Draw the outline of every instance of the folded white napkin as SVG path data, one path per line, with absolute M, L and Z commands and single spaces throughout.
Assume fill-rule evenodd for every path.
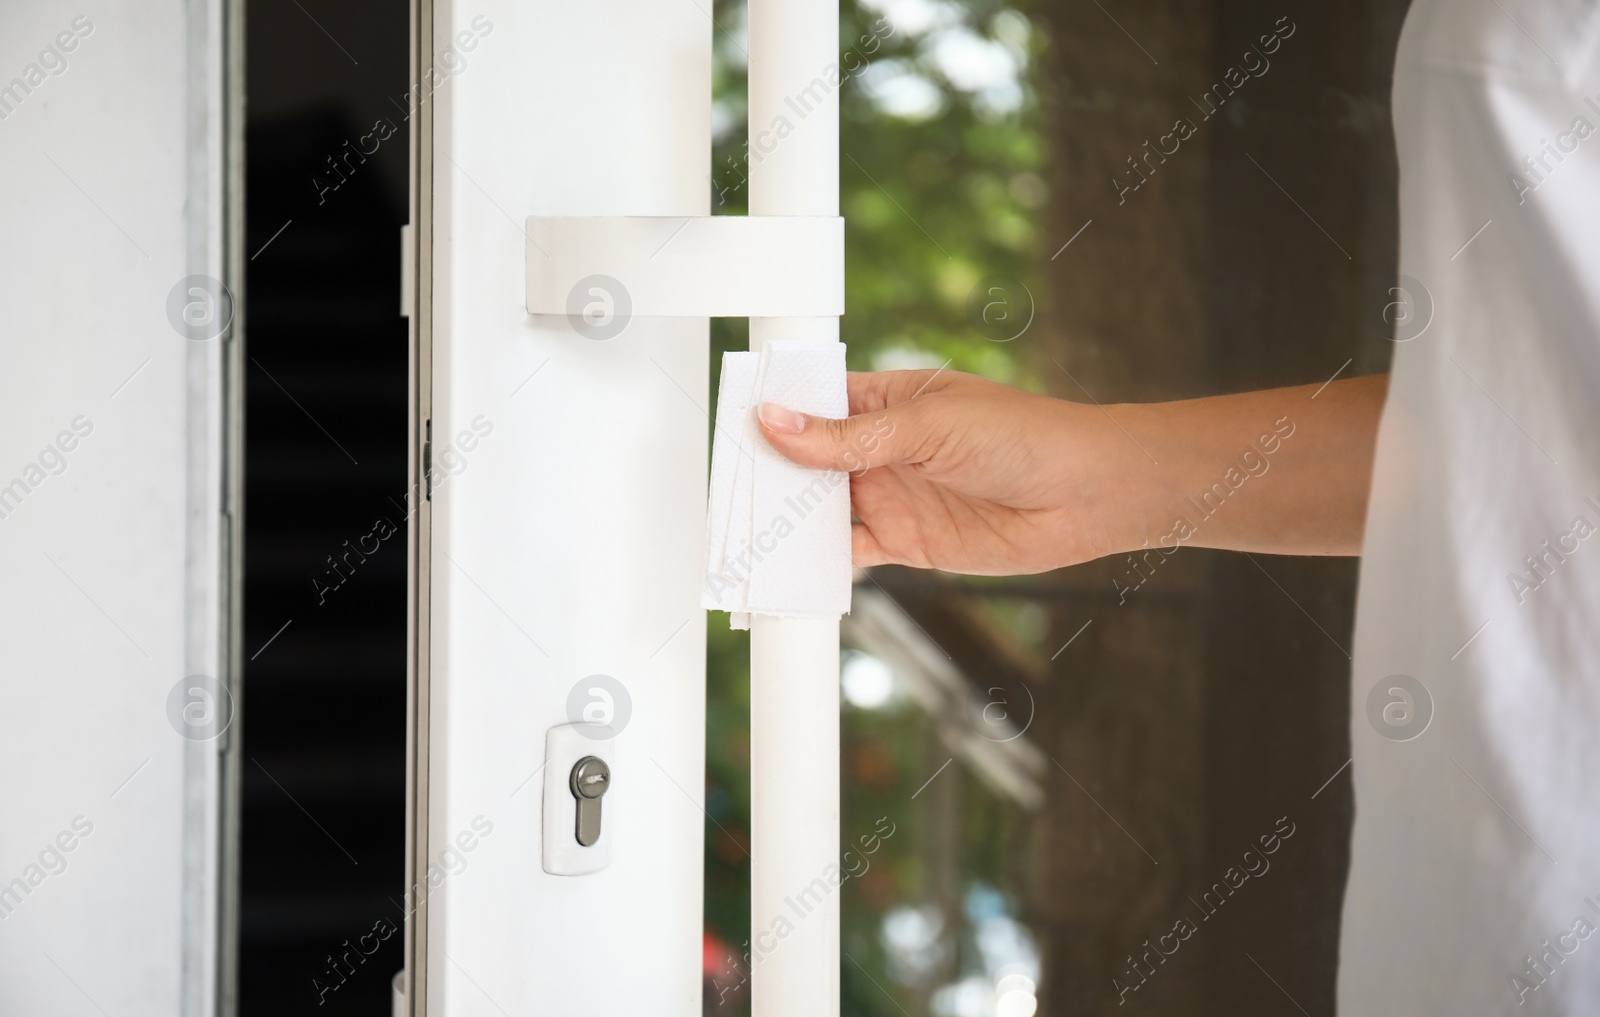
M 809 415 L 838 418 L 848 415 L 844 344 L 830 341 L 771 340 L 758 352 L 724 354 L 713 443 L 708 510 L 708 566 L 702 606 L 732 613 L 733 628 L 749 628 L 749 614 L 804 618 L 837 617 L 849 611 L 851 588 L 849 475 L 840 471 L 807 469 L 789 462 L 770 447 L 759 431 L 755 412 L 762 402 L 772 402 Z

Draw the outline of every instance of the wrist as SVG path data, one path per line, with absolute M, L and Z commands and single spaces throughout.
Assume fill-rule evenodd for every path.
M 1053 540 L 1052 568 L 1071 565 L 1155 545 L 1172 529 L 1174 494 L 1166 485 L 1152 429 L 1157 422 L 1142 404 L 1108 405 L 1060 401 L 1058 424 L 1047 444 L 1053 462 L 1047 473 L 1054 493 L 1048 500 L 1056 518 L 1057 539 Z
M 1097 486 L 1102 491 L 1101 528 L 1106 554 L 1118 554 L 1148 548 L 1178 546 L 1193 537 L 1185 526 L 1183 473 L 1185 464 L 1167 435 L 1170 422 L 1159 404 L 1123 403 L 1093 409 L 1100 419 L 1101 469 Z

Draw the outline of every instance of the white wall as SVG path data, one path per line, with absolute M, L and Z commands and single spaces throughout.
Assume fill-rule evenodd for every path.
M 191 342 L 169 324 L 166 300 L 175 283 L 192 273 L 220 276 L 220 4 L 171 0 L 67 5 L 11 0 L 0 6 L 0 86 L 57 57 L 40 55 L 78 25 L 63 71 L 45 75 L 0 123 L 0 488 L 22 479 L 0 525 L 0 889 L 18 879 L 37 882 L 13 909 L 0 901 L 0 1013 L 67 1014 L 100 1011 L 120 1017 L 209 1013 L 214 984 L 217 743 L 188 740 L 168 721 L 168 693 L 186 674 L 220 674 L 217 578 L 221 438 L 218 340 Z M 30 463 L 60 468 L 49 448 L 76 420 L 81 433 L 57 475 L 27 472 Z M 50 851 L 61 836 L 65 869 Z

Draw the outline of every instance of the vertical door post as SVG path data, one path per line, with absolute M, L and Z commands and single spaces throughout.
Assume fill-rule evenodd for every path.
M 810 895 L 798 911 L 791 903 L 839 859 L 839 622 L 755 617 L 752 621 L 751 665 L 752 941 L 753 1011 L 756 1017 L 832 1017 L 839 1013 L 839 895 Z M 749 0 L 749 211 L 751 215 L 838 216 L 838 6 L 814 0 Z M 838 317 L 751 318 L 749 343 L 754 350 L 771 338 L 839 339 Z

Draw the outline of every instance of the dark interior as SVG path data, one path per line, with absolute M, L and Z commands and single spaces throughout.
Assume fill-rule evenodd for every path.
M 399 230 L 405 219 L 406 137 L 403 115 L 386 100 L 406 90 L 407 6 L 391 1 L 316 6 L 316 21 L 296 3 L 248 3 L 247 133 L 245 562 L 245 689 L 242 708 L 242 883 L 239 990 L 241 1014 L 389 1014 L 391 977 L 403 967 L 400 901 L 403 883 L 405 702 L 406 322 L 400 315 Z M 386 109 L 396 132 L 374 151 L 373 121 Z

